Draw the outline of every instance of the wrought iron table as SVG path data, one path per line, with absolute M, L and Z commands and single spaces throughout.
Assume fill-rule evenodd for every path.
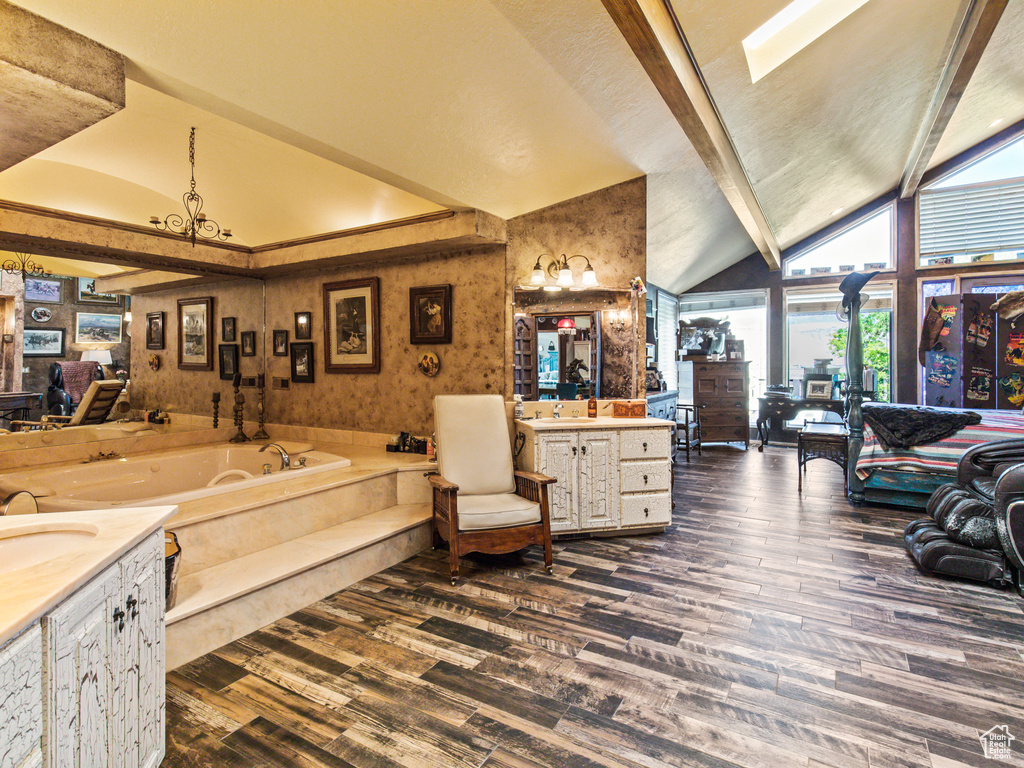
M 807 461 L 818 458 L 827 459 L 839 465 L 843 470 L 845 492 L 847 485 L 848 430 L 844 424 L 815 423 L 808 423 L 798 432 L 797 439 L 798 463 L 798 492 L 802 492 L 802 478 Z

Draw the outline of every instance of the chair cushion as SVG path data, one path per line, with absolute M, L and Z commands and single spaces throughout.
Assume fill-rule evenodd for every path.
M 459 486 L 459 502 L 461 507 L 464 495 L 497 494 L 512 494 L 515 490 L 515 485 L 508 420 L 504 400 L 498 395 L 439 395 L 434 398 L 434 419 L 438 445 L 437 452 L 439 473 L 447 480 Z
M 970 482 L 970 487 L 982 497 L 990 502 L 994 499 L 995 486 L 997 477 L 991 476 L 982 476 L 974 479 Z
M 457 498 L 459 530 L 464 531 L 502 528 L 539 523 L 541 519 L 540 505 L 513 493 L 465 495 L 460 491 Z

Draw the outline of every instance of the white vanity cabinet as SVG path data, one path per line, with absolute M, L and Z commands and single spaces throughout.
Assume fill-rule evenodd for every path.
M 520 460 L 522 468 L 556 478 L 557 482 L 548 486 L 552 534 L 607 532 L 622 529 L 663 528 L 671 522 L 670 482 L 671 478 L 670 449 L 671 422 L 653 419 L 622 419 L 601 418 L 591 421 L 516 421 L 516 427 L 526 438 Z
M 0 689 L 5 693 L 0 710 L 0 766 L 16 768 L 36 768 L 42 765 L 41 739 L 42 733 L 42 649 L 40 629 L 37 623 L 29 628 L 0 651 Z
M 44 715 L 43 750 L 48 768 L 157 768 L 164 755 L 163 534 L 158 530 L 42 618 Z

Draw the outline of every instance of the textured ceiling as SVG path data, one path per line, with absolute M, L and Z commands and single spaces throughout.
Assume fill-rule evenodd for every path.
M 187 127 L 197 125 L 197 183 L 210 216 L 251 246 L 450 207 L 474 207 L 508 218 L 645 174 L 648 178 L 648 278 L 671 291 L 684 290 L 755 251 L 735 215 L 598 0 L 462 0 L 444 4 L 423 0 L 390 5 L 352 1 L 330 4 L 234 0 L 197 6 L 188 0 L 89 0 L 18 0 L 18 4 L 126 55 L 130 81 L 126 110 L 0 175 L 0 197 L 137 223 L 177 210 L 187 183 Z M 817 41 L 752 86 L 740 42 L 789 0 L 676 0 L 676 12 L 770 223 L 785 246 L 896 185 L 935 87 L 960 0 L 872 0 Z M 1014 42 L 1021 24 L 1019 2 L 1006 12 L 975 77 L 939 150 L 956 153 L 999 129 L 986 127 L 998 116 L 1011 123 L 1023 116 L 1020 61 Z

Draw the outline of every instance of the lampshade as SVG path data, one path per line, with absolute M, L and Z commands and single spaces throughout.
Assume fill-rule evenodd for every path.
M 559 334 L 568 335 L 574 335 L 576 330 L 575 322 L 570 318 L 566 317 L 558 321 L 557 328 Z
M 582 275 L 581 281 L 583 285 L 592 287 L 598 284 L 596 273 L 590 264 L 588 263 Z
M 533 269 L 530 280 L 531 284 L 541 286 L 546 283 L 546 276 L 538 258 Z
M 83 361 L 90 361 L 98 363 L 102 365 L 111 365 L 112 361 L 111 352 L 107 349 L 94 349 L 83 351 L 81 359 Z
M 572 286 L 573 282 L 572 272 L 563 261 L 563 266 L 558 271 L 557 285 L 564 287 Z

